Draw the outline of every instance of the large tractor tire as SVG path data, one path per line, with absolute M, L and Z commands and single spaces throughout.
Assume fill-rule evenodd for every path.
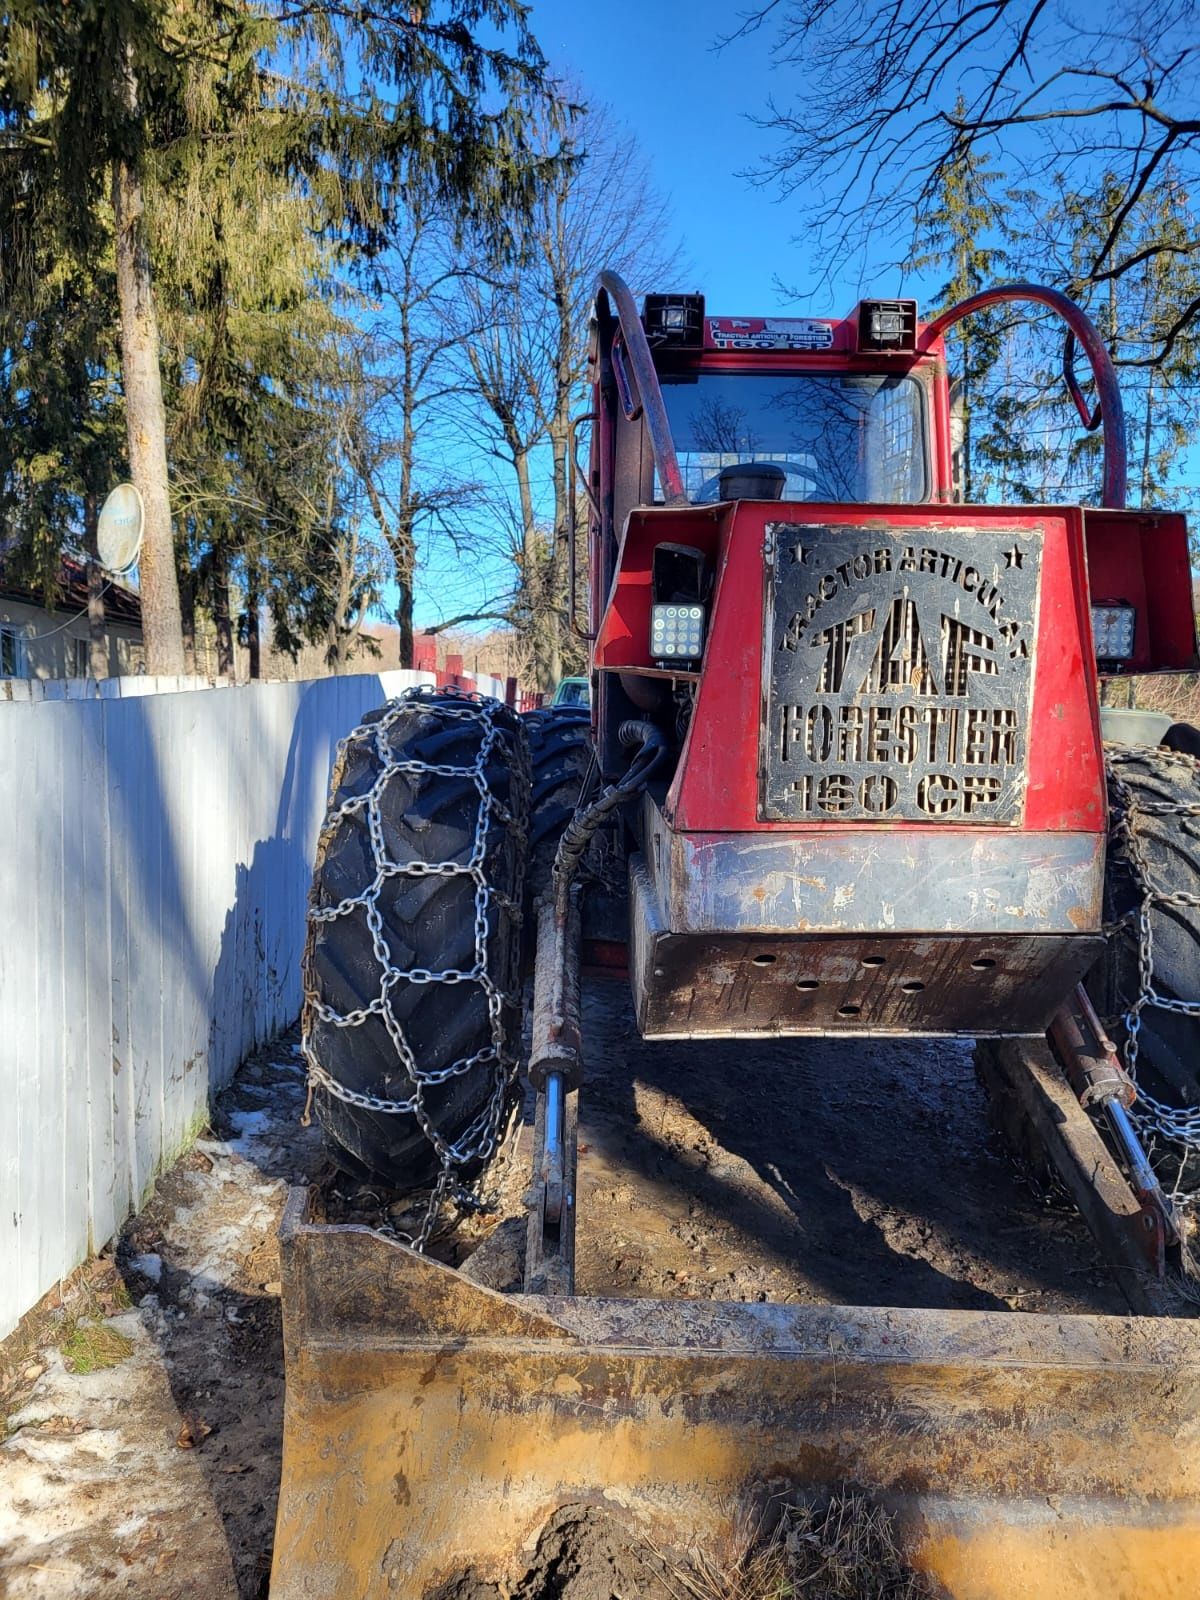
M 1135 1003 L 1140 992 L 1139 948 L 1144 916 L 1149 931 L 1154 990 L 1163 997 L 1184 1002 L 1200 1002 L 1200 760 L 1177 749 L 1118 746 L 1106 750 L 1111 823 L 1106 884 L 1106 923 L 1122 919 L 1120 929 L 1109 938 L 1098 1000 L 1108 1017 L 1120 1019 Z M 1170 1107 L 1200 1107 L 1200 1017 L 1147 1005 L 1142 1009 L 1135 1074 L 1141 1089 Z M 1115 1029 L 1122 1044 L 1127 1040 L 1119 1021 Z
M 520 933 L 529 797 L 528 746 L 517 715 L 495 702 L 419 690 L 369 715 L 346 741 L 333 777 L 329 809 L 316 854 L 305 959 L 305 1043 L 316 1109 L 333 1161 L 353 1177 L 402 1191 L 429 1184 L 443 1171 L 470 1177 L 493 1154 L 515 1092 L 520 1026 Z
M 526 885 L 527 900 L 531 904 L 549 888 L 557 844 L 578 803 L 591 760 L 592 749 L 589 712 L 584 709 L 565 708 L 561 710 L 543 709 L 527 713 L 521 718 L 529 738 L 532 776 L 529 854 Z

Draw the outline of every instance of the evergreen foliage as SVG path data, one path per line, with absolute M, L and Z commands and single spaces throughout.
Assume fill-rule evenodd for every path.
M 129 424 L 130 449 L 146 430 L 129 407 L 148 403 L 129 383 L 130 337 L 151 341 L 150 432 L 156 405 L 166 452 L 154 486 L 162 491 L 168 557 L 173 543 L 187 615 L 199 600 L 213 611 L 222 635 L 232 575 L 246 598 L 244 631 L 253 639 L 265 603 L 284 646 L 352 624 L 379 589 L 378 568 L 345 526 L 355 478 L 352 453 L 332 447 L 347 347 L 358 329 L 350 282 L 356 263 L 382 256 L 418 204 L 439 205 L 452 226 L 485 230 L 499 256 L 508 251 L 515 226 L 559 161 L 552 142 L 530 140 L 531 120 L 554 129 L 564 116 L 518 0 L 380 1 L 370 7 L 285 0 L 91 0 L 62 8 L 18 0 L 0 14 L 0 419 L 9 424 L 0 451 L 0 544 L 6 559 L 38 571 L 49 599 L 63 543 L 84 536 L 85 500 L 121 474 L 120 422 Z M 113 241 L 132 239 L 131 275 L 113 281 Z M 148 634 L 173 622 L 143 588 Z M 175 504 L 166 512 L 168 461 Z

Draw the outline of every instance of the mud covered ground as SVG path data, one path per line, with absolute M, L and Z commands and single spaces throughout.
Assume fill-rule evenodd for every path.
M 639 1039 L 620 984 L 592 984 L 587 1004 L 587 1088 L 581 1099 L 578 1260 L 579 1285 L 586 1293 L 948 1308 L 1123 1313 L 1126 1308 L 1073 1207 L 1040 1191 L 1017 1168 L 990 1128 L 986 1102 L 975 1078 L 970 1047 L 951 1041 L 892 1044 L 866 1040 L 649 1042 Z
M 1124 1308 L 1073 1211 L 1029 1185 L 993 1139 L 967 1048 L 949 1043 L 887 1045 L 854 1041 L 645 1044 L 637 1038 L 623 984 L 592 983 L 585 1001 L 589 1080 L 581 1105 L 579 1287 L 592 1294 L 1122 1313 Z M 0 1351 L 0 1398 L 7 1421 L 0 1449 L 0 1592 L 14 1600 L 101 1595 L 133 1600 L 252 1600 L 266 1593 L 280 1456 L 283 1382 L 275 1233 L 288 1183 L 319 1180 L 324 1170 L 317 1132 L 298 1127 L 304 1088 L 293 1042 L 286 1041 L 248 1064 L 215 1108 L 213 1130 L 160 1184 L 152 1203 L 127 1227 L 116 1252 L 83 1273 L 61 1309 L 45 1311 Z M 556 1531 L 553 1563 L 536 1554 L 521 1600 L 608 1600 L 605 1563 L 600 1546 L 567 1526 Z M 524 1185 L 520 1145 L 500 1186 L 511 1201 Z M 654 1594 L 649 1576 L 634 1591 Z

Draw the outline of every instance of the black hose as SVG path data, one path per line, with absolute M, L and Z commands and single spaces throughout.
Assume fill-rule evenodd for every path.
M 644 720 L 632 719 L 621 723 L 618 732 L 619 743 L 636 751 L 629 768 L 622 778 L 604 790 L 594 803 L 585 809 L 576 811 L 561 837 L 554 860 L 553 879 L 556 905 L 565 913 L 569 893 L 581 860 L 594 834 L 612 811 L 643 788 L 667 751 L 666 738 L 658 728 Z

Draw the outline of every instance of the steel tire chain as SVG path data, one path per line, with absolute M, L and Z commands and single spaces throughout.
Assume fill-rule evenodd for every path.
M 1139 898 L 1137 904 L 1108 931 L 1115 932 L 1135 924 L 1138 950 L 1138 994 L 1120 1019 L 1125 1030 L 1124 1065 L 1135 1082 L 1143 1011 L 1151 1008 L 1200 1018 L 1200 1000 L 1185 1001 L 1159 994 L 1154 986 L 1154 949 L 1150 915 L 1152 908 L 1170 906 L 1200 910 L 1200 896 L 1184 892 L 1168 892 L 1157 886 L 1146 858 L 1139 823 L 1144 816 L 1200 818 L 1200 802 L 1147 802 L 1138 798 L 1116 771 L 1123 760 L 1145 760 L 1145 749 L 1108 746 L 1105 751 L 1106 771 L 1120 807 L 1111 839 L 1132 875 Z M 1143 1132 L 1157 1135 L 1187 1151 L 1200 1152 L 1200 1107 L 1180 1108 L 1163 1104 L 1140 1086 L 1130 1114 Z M 1155 749 L 1156 758 L 1184 767 L 1200 786 L 1200 760 L 1185 753 Z
M 442 1202 L 451 1196 L 470 1206 L 472 1192 L 455 1182 L 455 1169 L 476 1161 L 485 1166 L 495 1153 L 509 1089 L 518 1069 L 518 1058 L 506 1048 L 504 1007 L 519 1005 L 518 995 L 498 988 L 488 968 L 488 911 L 493 905 L 510 911 L 519 923 L 519 907 L 487 883 L 484 872 L 492 821 L 525 835 L 528 821 L 493 798 L 487 785 L 487 764 L 501 734 L 495 718 L 501 702 L 456 690 L 422 687 L 405 691 L 376 722 L 357 725 L 337 746 L 330 790 L 331 800 L 340 785 L 347 755 L 357 744 L 372 744 L 381 769 L 367 793 L 352 797 L 328 813 L 317 845 L 318 862 L 340 823 L 364 810 L 376 873 L 372 883 L 359 894 L 328 907 L 317 906 L 315 882 L 307 915 L 311 946 L 312 929 L 363 909 L 380 973 L 380 990 L 370 1004 L 342 1014 L 318 997 L 309 959 L 305 960 L 302 1047 L 307 1065 L 309 1093 L 319 1088 L 349 1105 L 387 1115 L 413 1115 L 439 1158 L 441 1169 L 429 1196 L 419 1231 L 407 1237 L 417 1251 L 426 1247 Z M 471 877 L 475 882 L 474 965 L 470 970 L 402 969 L 391 963 L 378 898 L 383 886 L 395 877 L 431 877 Z M 472 850 L 467 863 L 398 863 L 388 859 L 381 810 L 381 798 L 393 777 L 405 774 L 468 778 L 474 782 L 480 797 Z M 399 982 L 456 984 L 478 982 L 487 998 L 491 1043 L 470 1056 L 432 1071 L 420 1068 L 389 1003 L 391 992 Z M 311 1034 L 314 1018 L 338 1028 L 359 1027 L 372 1015 L 379 1016 L 415 1092 L 405 1101 L 354 1090 L 339 1082 L 317 1058 Z M 390 748 L 389 733 L 407 710 L 422 704 L 446 718 L 482 723 L 483 733 L 475 761 L 468 767 L 396 759 Z M 446 1142 L 426 1111 L 422 1091 L 485 1065 L 493 1069 L 492 1089 L 486 1104 L 453 1145 Z

